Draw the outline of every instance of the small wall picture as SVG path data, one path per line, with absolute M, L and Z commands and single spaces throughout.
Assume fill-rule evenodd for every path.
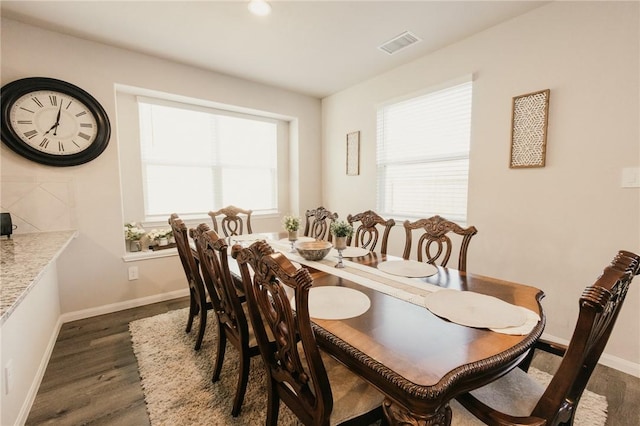
M 539 91 L 519 96 L 513 97 L 512 120 L 511 149 L 510 168 L 518 168 L 545 167 L 548 117 L 550 89 Z
M 350 176 L 359 175 L 359 152 L 360 132 L 356 131 L 347 134 L 346 150 L 346 174 Z

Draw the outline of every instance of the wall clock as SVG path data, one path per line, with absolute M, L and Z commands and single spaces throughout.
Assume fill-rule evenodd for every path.
M 106 112 L 97 100 L 84 90 L 70 83 L 55 79 L 42 77 L 32 77 L 14 81 L 2 87 L 0 97 L 2 119 L 1 128 L 1 138 L 6 145 L 21 156 L 42 164 L 54 166 L 73 166 L 88 162 L 98 157 L 107 147 L 110 137 L 110 123 Z

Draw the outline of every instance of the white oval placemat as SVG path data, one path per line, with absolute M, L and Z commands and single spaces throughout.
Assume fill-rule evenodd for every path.
M 529 334 L 538 323 L 541 319 L 539 315 L 527 308 L 518 306 L 525 314 L 526 318 L 525 323 L 519 326 L 510 327 L 502 328 L 491 328 L 492 331 L 504 334 L 513 335 L 525 335 Z
M 331 320 L 338 320 L 352 318 L 360 315 L 366 312 L 370 306 L 370 300 L 368 296 L 357 290 L 345 287 L 327 286 L 313 287 L 309 289 L 309 313 L 311 318 Z M 290 301 L 293 308 L 295 309 L 295 301 L 292 297 Z
M 437 267 L 431 264 L 423 262 L 419 262 L 411 260 L 399 260 L 395 261 L 388 261 L 382 262 L 377 265 L 377 268 L 382 271 L 394 275 L 408 277 L 424 277 L 436 274 L 438 271 Z
M 352 258 L 364 256 L 370 253 L 370 251 L 366 249 L 359 247 L 347 247 L 346 249 L 342 250 L 342 254 L 343 258 Z M 331 255 L 337 257 L 339 256 L 338 250 L 334 249 L 331 250 Z
M 522 326 L 527 320 L 527 315 L 520 307 L 503 301 L 494 297 L 469 291 L 462 291 L 445 289 L 425 295 L 425 306 L 434 314 L 461 325 L 479 328 L 494 328 L 498 329 Z

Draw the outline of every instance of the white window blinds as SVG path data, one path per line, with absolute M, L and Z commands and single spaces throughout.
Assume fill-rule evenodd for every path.
M 420 218 L 438 215 L 457 222 L 466 223 L 472 89 L 472 81 L 462 83 L 423 95 L 381 106 L 377 113 L 377 171 L 378 209 L 381 215 L 401 218 Z
M 234 205 L 256 211 L 277 211 L 277 123 L 273 120 L 247 115 L 232 114 L 195 106 L 140 97 L 138 101 L 140 120 L 140 134 L 145 216 L 147 220 L 166 217 L 173 212 L 188 215 L 201 215 L 228 205 Z

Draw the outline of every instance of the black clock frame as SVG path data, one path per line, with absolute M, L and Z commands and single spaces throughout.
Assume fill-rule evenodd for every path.
M 109 143 L 111 131 L 109 118 L 105 110 L 97 100 L 84 90 L 70 83 L 56 79 L 44 77 L 30 77 L 13 81 L 3 86 L 0 92 L 1 118 L 1 137 L 6 146 L 18 154 L 28 159 L 45 165 L 62 167 L 80 165 L 95 159 L 105 150 Z M 10 111 L 12 106 L 18 98 L 31 92 L 40 90 L 54 90 L 74 97 L 86 105 L 89 110 L 95 117 L 97 125 L 96 137 L 93 143 L 86 149 L 80 152 L 68 155 L 58 155 L 50 154 L 37 150 L 25 143 L 11 125 L 10 118 Z

